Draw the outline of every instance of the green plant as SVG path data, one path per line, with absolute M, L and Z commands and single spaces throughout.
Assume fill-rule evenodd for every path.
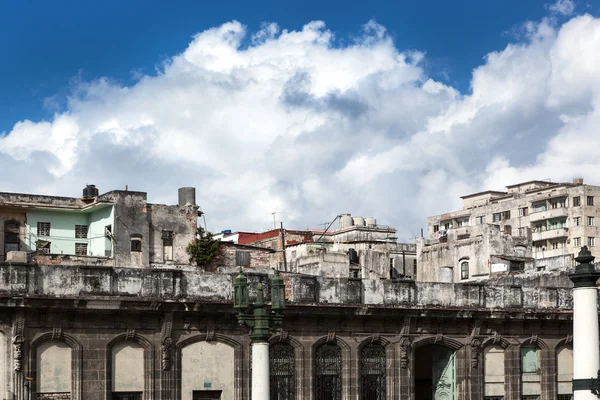
M 205 266 L 209 264 L 219 252 L 219 240 L 213 239 L 212 233 L 205 231 L 202 227 L 198 227 L 196 239 L 185 248 L 190 258 L 190 262 L 193 262 L 200 266 Z

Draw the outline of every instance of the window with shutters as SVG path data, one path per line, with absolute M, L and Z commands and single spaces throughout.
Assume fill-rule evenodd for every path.
M 236 251 L 236 266 L 250 266 L 250 252 L 246 251 Z
M 463 261 L 461 264 L 461 279 L 469 279 L 469 264 L 467 261 Z
M 587 196 L 587 205 L 589 206 L 593 206 L 594 204 L 594 196 Z
M 573 207 L 579 207 L 581 204 L 581 199 L 578 195 L 577 197 L 573 197 Z
M 4 252 L 5 254 L 10 251 L 19 251 L 20 247 L 20 240 L 19 236 L 20 228 L 20 224 L 15 221 L 6 221 L 4 225 Z

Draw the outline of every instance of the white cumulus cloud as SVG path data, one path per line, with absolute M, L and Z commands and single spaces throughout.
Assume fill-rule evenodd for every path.
M 19 121 L 0 140 L 0 169 L 14 172 L 0 178 L 4 190 L 77 196 L 85 183 L 96 183 L 102 191 L 123 188 L 148 191 L 150 202 L 175 203 L 178 186 L 197 186 L 198 202 L 206 213 L 208 229 L 261 230 L 272 226 L 272 212 L 290 228 L 315 227 L 341 213 L 376 217 L 380 223 L 398 227 L 400 240 L 416 236 L 428 216 L 460 207 L 459 196 L 481 189 L 501 189 L 504 185 L 530 179 L 570 180 L 573 176 L 583 176 L 591 183 L 600 184 L 596 176 L 600 166 L 600 155 L 593 151 L 600 143 L 600 101 L 600 20 L 588 15 L 575 17 L 559 26 L 547 20 L 529 24 L 526 38 L 486 55 L 481 65 L 474 70 L 468 95 L 428 75 L 422 65 L 426 52 L 398 49 L 384 27 L 370 20 L 350 43 L 342 46 L 322 21 L 311 22 L 294 32 L 270 22 L 256 32 L 250 32 L 236 20 L 198 33 L 182 53 L 174 55 L 152 75 L 137 72 L 137 83 L 124 87 L 108 78 L 79 83 L 67 101 L 67 107 L 48 121 Z

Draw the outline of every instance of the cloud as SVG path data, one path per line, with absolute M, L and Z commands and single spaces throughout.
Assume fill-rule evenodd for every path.
M 548 7 L 551 12 L 557 14 L 568 16 L 572 15 L 575 9 L 575 5 L 573 1 L 571 0 L 558 0 L 553 4 Z
M 197 187 L 198 201 L 205 212 L 209 229 L 260 230 L 272 227 L 272 211 L 290 228 L 315 227 L 341 213 L 376 217 L 380 223 L 398 227 L 400 240 L 417 236 L 427 216 L 458 208 L 460 195 L 484 189 L 501 189 L 504 185 L 531 179 L 569 180 L 574 176 L 583 176 L 592 184 L 600 167 L 600 156 L 591 150 L 600 145 L 597 128 L 600 124 L 600 54 L 600 20 L 587 15 L 575 17 L 559 26 L 546 20 L 528 24 L 527 35 L 498 51 L 490 52 L 474 70 L 468 95 L 426 73 L 421 63 L 427 58 L 424 51 L 398 49 L 384 27 L 370 20 L 351 42 L 341 46 L 324 22 L 315 21 L 294 32 L 270 22 L 254 33 L 236 20 L 198 33 L 184 51 L 169 58 L 153 75 L 138 71 L 135 83 L 125 87 L 107 78 L 74 81 L 72 93 L 63 102 L 67 106 L 48 121 L 19 121 L 0 141 L 0 169 L 13 172 L 0 177 L 4 190 L 77 196 L 85 183 L 96 183 L 102 191 L 123 188 L 148 191 L 150 202 L 175 203 L 177 187 L 192 185 Z

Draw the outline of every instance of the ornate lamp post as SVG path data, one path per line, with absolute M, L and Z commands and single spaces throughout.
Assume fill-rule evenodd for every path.
M 270 331 L 276 327 L 281 326 L 285 307 L 285 284 L 277 271 L 272 281 L 271 304 L 270 310 L 266 310 L 262 283 L 258 283 L 256 303 L 249 305 L 247 278 L 240 269 L 240 273 L 234 280 L 233 286 L 234 292 L 234 309 L 238 312 L 237 317 L 240 325 L 245 325 L 250 328 L 250 337 L 252 341 L 252 400 L 269 400 L 270 393 L 269 386 L 269 348 L 268 341 L 271 335 Z
M 585 245 L 575 259 L 579 263 L 576 267 L 574 272 L 568 276 L 574 284 L 573 295 L 573 386 L 574 400 L 597 400 L 598 380 L 593 378 L 599 372 L 599 331 L 598 324 L 597 289 L 596 281 L 600 278 L 600 274 L 592 263 L 595 259 Z

